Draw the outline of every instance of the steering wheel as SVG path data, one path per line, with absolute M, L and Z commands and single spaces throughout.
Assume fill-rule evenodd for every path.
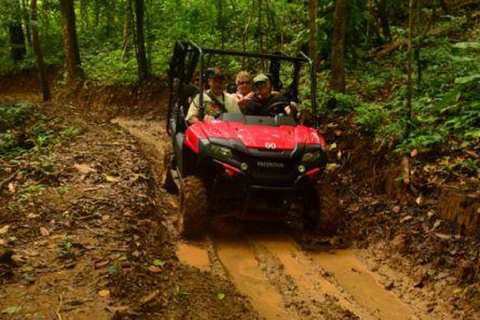
M 285 107 L 290 106 L 289 102 L 287 101 L 278 101 L 273 103 L 268 107 L 267 112 L 268 116 L 274 117 L 274 116 L 282 114 L 285 115 Z

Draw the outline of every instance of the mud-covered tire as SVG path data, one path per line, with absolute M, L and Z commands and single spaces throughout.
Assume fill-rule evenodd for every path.
M 330 183 L 325 182 L 313 185 L 307 190 L 306 201 L 304 208 L 304 224 L 305 230 L 319 232 L 326 235 L 331 235 L 336 233 L 341 223 L 343 217 L 341 207 L 340 209 L 337 193 L 334 188 Z
M 187 238 L 199 238 L 205 233 L 207 226 L 207 192 L 203 182 L 199 177 L 191 176 L 183 179 L 181 183 L 181 187 L 179 191 L 180 212 L 178 226 L 180 235 Z
M 165 150 L 164 155 L 163 163 L 162 184 L 166 191 L 173 194 L 178 192 L 178 190 L 177 185 L 176 185 L 172 176 L 171 170 L 172 160 L 174 155 L 172 151 L 168 150 Z

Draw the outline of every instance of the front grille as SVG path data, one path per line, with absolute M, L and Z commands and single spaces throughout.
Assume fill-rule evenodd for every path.
M 274 174 L 281 174 L 283 175 L 287 174 L 288 175 L 292 173 L 292 162 L 288 163 L 287 161 L 280 161 L 277 159 L 260 159 L 252 161 L 252 173 L 256 175 L 262 176 L 266 176 Z
M 271 185 L 275 184 L 279 184 L 283 185 L 287 184 L 291 184 L 295 176 L 296 169 L 295 166 L 295 161 L 288 156 L 290 155 L 285 155 L 285 157 L 273 157 L 258 155 L 259 156 L 254 156 L 243 153 L 236 153 L 235 158 L 242 162 L 246 162 L 248 165 L 248 174 L 258 183 Z

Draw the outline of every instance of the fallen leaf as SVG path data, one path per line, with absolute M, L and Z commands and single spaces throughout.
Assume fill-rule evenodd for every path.
M 158 273 L 162 272 L 162 269 L 156 266 L 151 266 L 147 269 L 151 272 L 154 273 Z
M 40 217 L 40 216 L 39 214 L 31 213 L 27 215 L 27 218 L 30 219 L 34 219 Z
M 392 209 L 393 212 L 395 213 L 399 213 L 401 209 L 401 207 L 399 206 L 394 206 Z
M 104 175 L 105 179 L 109 182 L 113 183 L 117 183 L 120 182 L 120 179 L 117 178 L 109 175 Z
M 465 150 L 465 152 L 474 158 L 477 159 L 480 157 L 476 152 L 469 150 Z
M 40 234 L 43 236 L 49 236 L 50 234 L 49 230 L 48 229 L 44 227 L 40 227 Z
M 11 306 L 9 307 L 8 307 L 2 310 L 2 314 L 7 314 L 11 315 L 20 311 L 21 310 L 21 306 Z
M 98 269 L 106 267 L 110 262 L 110 261 L 108 258 L 107 260 L 98 262 L 94 264 L 95 269 Z
M 402 223 L 408 221 L 412 219 L 412 216 L 408 215 L 403 218 L 401 220 Z
M 219 293 L 218 292 L 217 297 L 219 300 L 223 300 L 225 298 L 225 294 L 223 293 Z
M 332 162 L 332 163 L 327 164 L 327 166 L 326 170 L 330 172 L 331 172 L 337 169 L 340 166 L 336 163 Z
M 342 156 L 342 151 L 338 151 L 337 154 L 337 159 L 340 160 Z
M 110 215 L 103 215 L 101 219 L 103 220 L 101 221 L 109 221 L 110 219 Z
M 451 238 L 451 236 L 449 235 L 444 234 L 440 233 L 434 233 L 435 236 L 443 240 L 450 240 Z
M 142 305 L 144 305 L 150 302 L 159 294 L 159 290 L 157 290 L 146 296 L 141 299 L 139 304 Z
M 15 186 L 13 182 L 10 182 L 8 185 L 8 189 L 11 193 L 15 193 L 16 191 L 16 190 Z
M 104 289 L 100 291 L 98 292 L 100 293 L 98 293 L 100 297 L 105 298 L 109 298 L 110 296 L 110 291 L 108 289 Z
M 418 153 L 418 150 L 417 149 L 413 149 L 415 150 L 412 150 L 410 155 L 413 159 Z
M 175 208 L 175 209 L 179 207 L 178 203 L 177 202 L 174 198 L 169 198 L 169 202 L 171 206 L 171 207 Z
M 130 309 L 130 307 L 128 306 L 107 306 L 106 309 L 111 312 L 112 312 L 112 313 L 125 311 Z
M 454 294 L 458 294 L 463 292 L 464 290 L 461 288 L 455 288 L 453 291 Z
M 1 239 L 0 240 L 0 245 L 2 246 L 6 245 L 7 242 L 5 241 L 7 240 Z
M 416 198 L 416 202 L 420 207 L 424 202 L 424 198 L 421 194 L 420 196 Z
M 95 172 L 98 171 L 86 164 L 74 164 L 75 169 L 76 169 L 81 173 L 83 174 L 87 174 L 91 172 Z
M 335 150 L 337 148 L 337 144 L 335 143 L 331 144 L 330 144 L 328 148 L 329 150 L 330 151 Z
M 334 132 L 337 137 L 341 136 L 342 134 L 343 136 L 343 131 L 341 130 L 335 130 Z
M 35 269 L 31 266 L 26 266 L 22 268 L 21 271 L 27 273 L 35 271 L 33 270 Z
M 8 231 L 10 227 L 10 225 L 5 225 L 4 227 L 0 228 L 0 234 L 6 234 Z

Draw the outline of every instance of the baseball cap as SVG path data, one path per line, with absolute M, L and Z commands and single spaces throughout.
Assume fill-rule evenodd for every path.
M 261 73 L 257 75 L 253 78 L 253 85 L 257 84 L 258 83 L 270 81 L 267 75 L 266 75 L 262 73 Z
M 216 68 L 214 69 L 208 69 L 207 73 L 207 77 L 211 79 L 225 79 L 225 75 L 221 69 Z

